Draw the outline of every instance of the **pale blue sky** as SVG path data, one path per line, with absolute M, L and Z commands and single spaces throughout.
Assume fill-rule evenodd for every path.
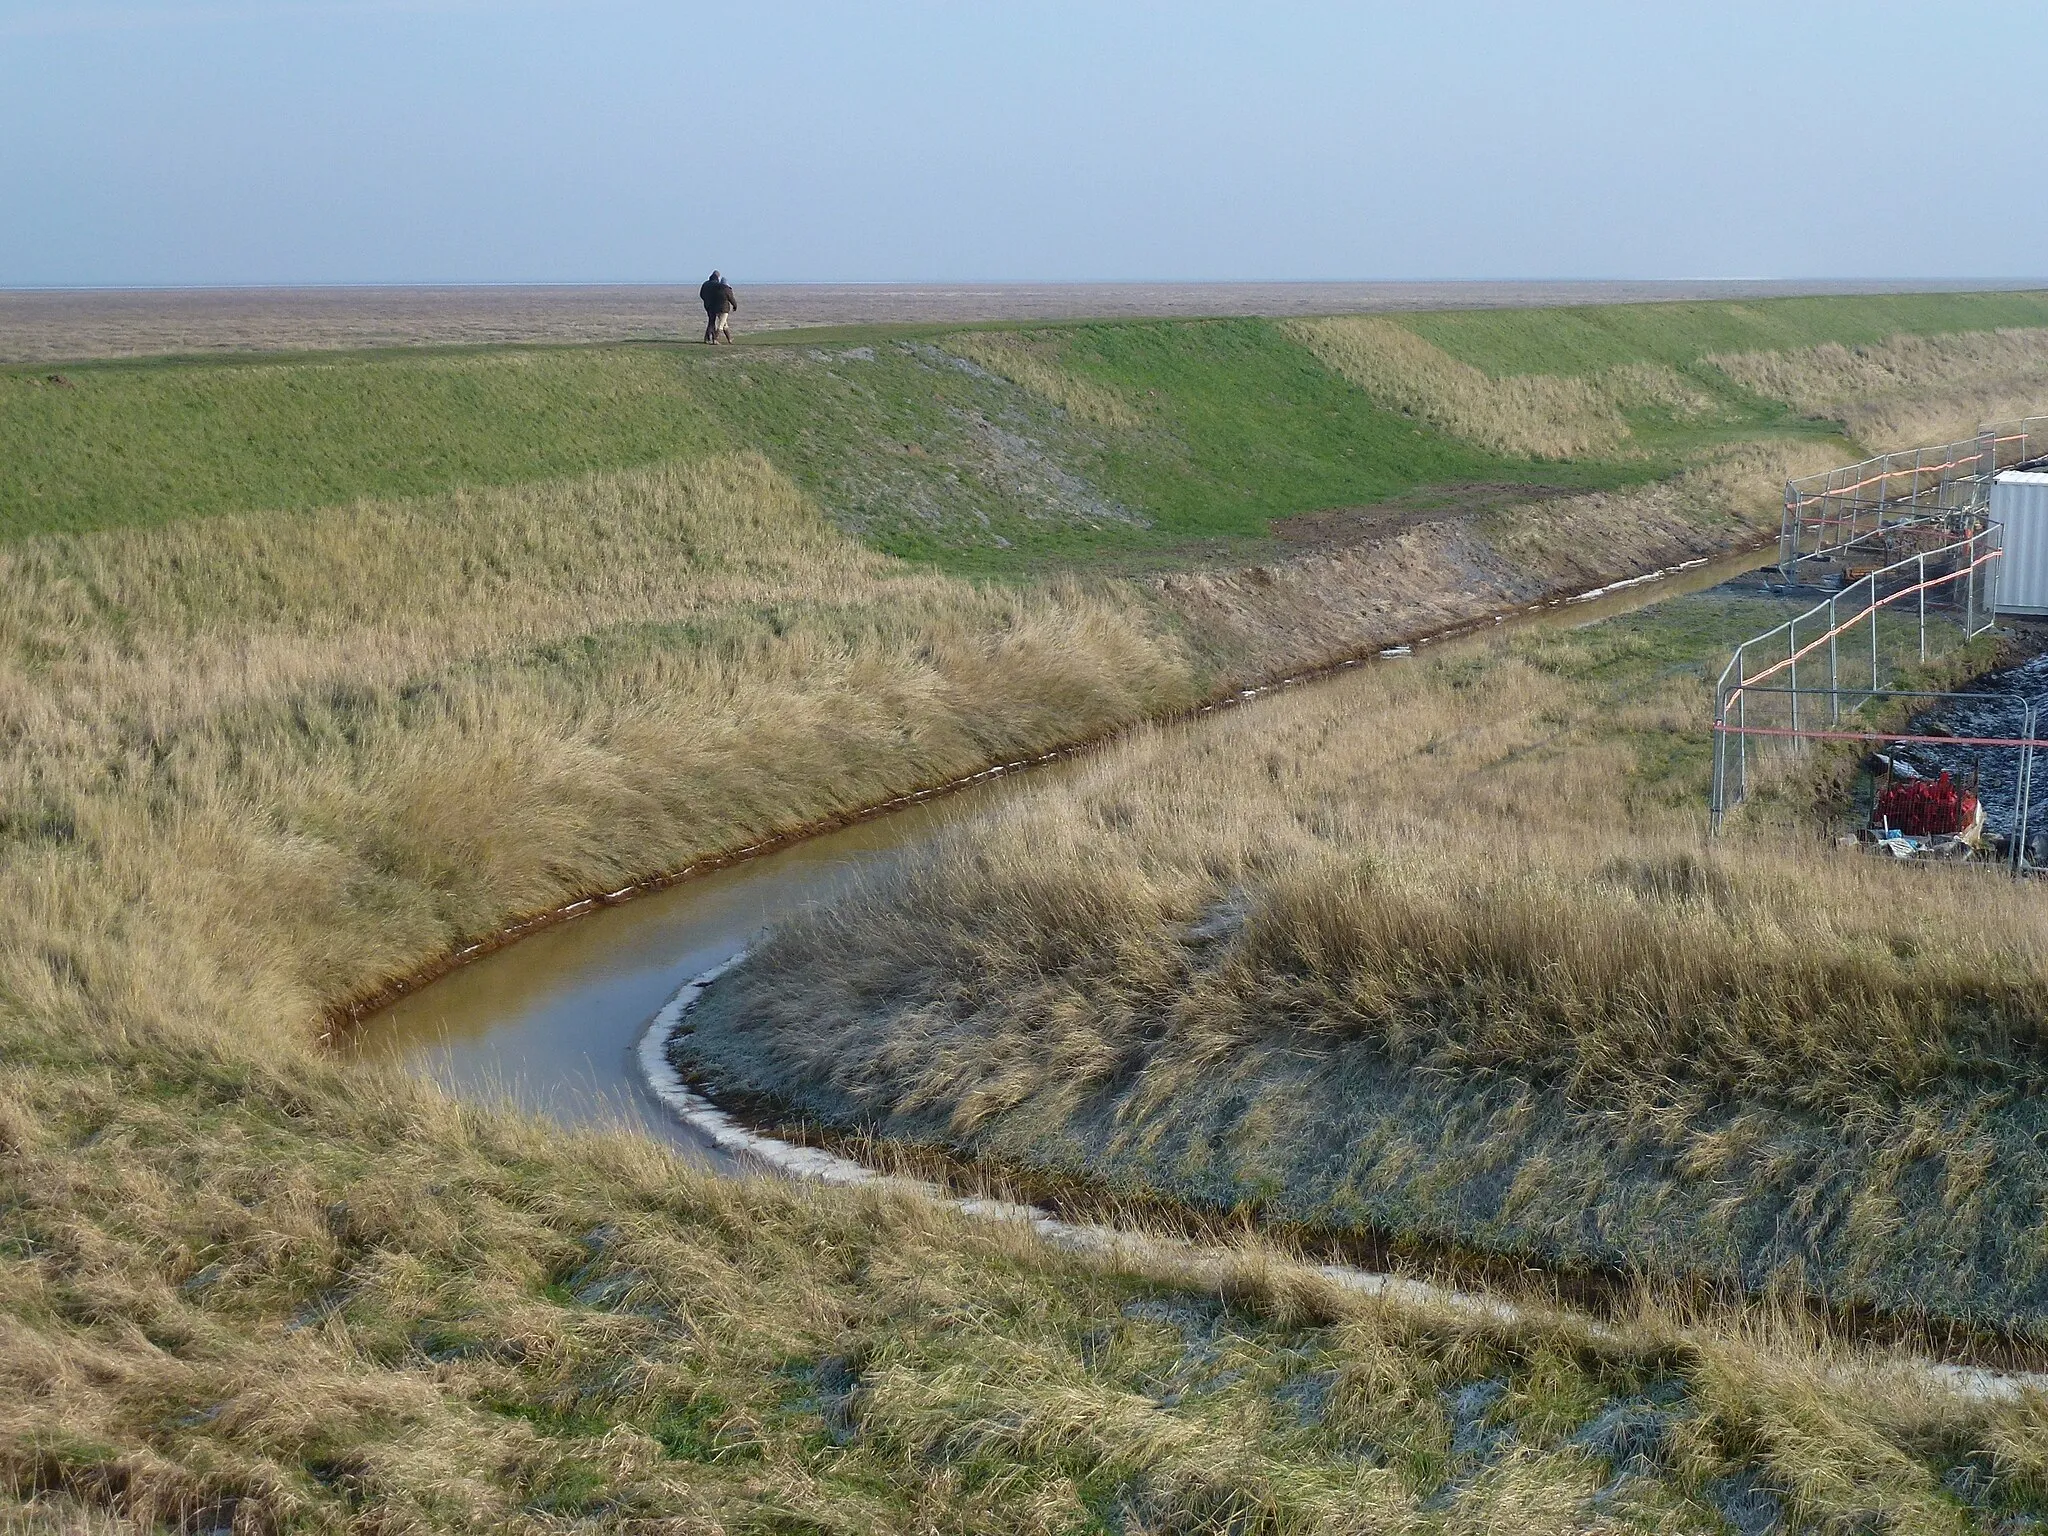
M 2048 206 L 2037 172 L 2048 135 L 2048 7 L 2039 0 L 1508 3 L 1448 0 L 1427 4 L 771 3 L 711 6 L 632 0 L 0 0 L 0 284 L 694 280 L 715 263 L 739 280 L 1402 279 L 1617 277 L 2000 277 L 2048 272 Z

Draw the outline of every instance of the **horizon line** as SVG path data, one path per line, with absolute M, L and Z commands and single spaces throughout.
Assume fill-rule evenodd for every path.
M 2048 287 L 2048 274 L 1979 277 L 1920 275 L 1877 277 L 1804 276 L 1794 277 L 1629 277 L 1337 278 L 1172 278 L 748 279 L 746 285 L 758 288 L 858 288 L 881 289 L 960 288 L 1016 289 L 1025 288 L 1436 287 L 1543 286 L 1799 286 L 1814 285 L 1891 287 L 1926 284 L 1948 288 L 1990 290 L 2008 287 Z M 485 280 L 437 279 L 258 281 L 75 284 L 59 283 L 0 283 L 0 294 L 62 294 L 354 291 L 672 288 L 694 287 L 698 278 Z

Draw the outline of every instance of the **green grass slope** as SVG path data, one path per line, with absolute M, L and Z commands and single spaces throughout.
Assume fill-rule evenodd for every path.
M 1126 404 L 1132 424 L 1112 428 L 1081 421 L 1036 394 L 925 341 L 833 349 L 766 349 L 678 362 L 734 438 L 759 446 L 867 541 L 893 554 L 990 571 L 1132 553 L 1182 553 L 1192 544 L 1235 551 L 1266 537 L 1272 519 L 1315 509 L 1375 502 L 1422 486 L 1481 481 L 1594 487 L 1645 478 L 1644 465 L 1541 465 L 1509 459 L 1428 430 L 1378 406 L 1266 321 L 1116 325 L 1076 327 L 1050 336 L 1060 366 Z
M 1618 365 L 1650 361 L 1683 369 L 1712 353 L 1791 350 L 1831 342 L 1846 346 L 1870 344 L 1900 335 L 1918 336 L 2048 325 L 2048 293 L 2024 292 L 1793 298 L 1744 303 L 1688 303 L 1429 313 L 1400 316 L 1398 322 L 1461 360 L 1495 376 L 1530 373 L 1585 375 Z
M 701 456 L 720 444 L 715 426 L 661 354 L 618 348 L 358 355 L 307 359 L 170 361 L 0 372 L 0 537 L 158 523 L 221 512 L 307 509 L 370 497 L 408 496 L 463 486 L 500 486 Z
M 1067 345 L 1077 370 L 1133 400 L 1130 427 L 1093 428 L 1009 381 L 914 338 L 836 347 L 761 347 L 714 353 L 686 347 L 614 347 L 427 355 L 379 353 L 336 359 L 95 365 L 61 374 L 0 374 L 0 529 L 12 537 L 257 509 L 298 510 L 373 497 L 516 483 L 757 447 L 786 469 L 845 524 L 888 552 L 990 570 L 1116 551 L 1174 549 L 1194 539 L 1263 539 L 1272 516 L 1374 500 L 1422 485 L 1474 479 L 1596 485 L 1643 478 L 1643 466 L 1566 467 L 1510 461 L 1409 423 L 1335 377 L 1267 322 L 1087 327 Z
M 1398 322 L 1487 375 L 1576 375 L 1643 362 L 1676 368 L 1714 409 L 1681 421 L 1648 409 L 1631 414 L 1636 440 L 1606 462 L 1536 464 L 1491 452 L 1387 408 L 1327 369 L 1278 324 L 1259 320 L 1075 324 L 1027 332 L 1053 368 L 1123 404 L 1113 424 L 1081 419 L 1056 400 L 948 350 L 947 333 L 847 332 L 769 340 L 724 351 L 657 345 L 362 353 L 313 357 L 171 359 L 0 370 L 0 538 L 170 521 L 227 511 L 300 510 L 372 497 L 509 485 L 756 448 L 809 489 L 841 523 L 892 553 L 990 572 L 1136 552 L 1172 560 L 1199 546 L 1246 552 L 1277 517 L 1476 482 L 1602 488 L 1658 477 L 1700 451 L 1734 439 L 1830 436 L 1833 429 L 1742 391 L 1699 360 L 1707 354 L 2044 323 L 2048 297 L 2014 293 L 1430 314 Z

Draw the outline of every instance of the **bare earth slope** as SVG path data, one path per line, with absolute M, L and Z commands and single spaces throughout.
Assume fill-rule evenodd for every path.
M 472 286 L 0 291 L 0 363 L 229 350 L 283 350 L 408 345 L 599 341 L 672 336 L 702 329 L 695 285 Z M 740 273 L 743 330 L 808 326 L 1248 315 L 1279 317 L 1386 311 L 1510 308 L 1807 295 L 1991 290 L 2041 286 L 2034 282 L 1463 282 L 943 284 L 746 284 Z

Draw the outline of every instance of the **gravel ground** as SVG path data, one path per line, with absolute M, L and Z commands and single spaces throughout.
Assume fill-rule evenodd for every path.
M 153 290 L 0 290 L 0 362 L 33 362 L 166 353 L 525 341 L 561 342 L 696 336 L 703 322 L 694 287 L 644 286 L 287 288 Z M 821 325 L 1246 314 L 1277 316 L 1353 312 L 1751 298 L 1768 296 L 2013 288 L 2020 283 L 1748 282 L 1588 282 L 863 285 L 847 284 L 748 285 L 741 280 L 738 332 Z

